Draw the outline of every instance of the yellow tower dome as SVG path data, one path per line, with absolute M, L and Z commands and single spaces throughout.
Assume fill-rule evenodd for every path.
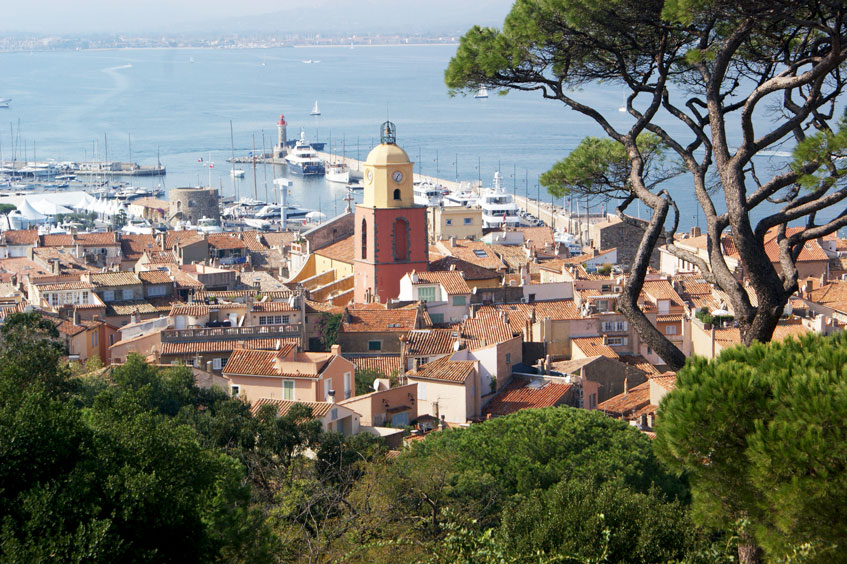
M 413 207 L 414 203 L 413 184 L 413 163 L 409 159 L 408 154 L 395 143 L 395 127 L 393 123 L 387 121 L 381 127 L 381 143 L 370 151 L 364 164 L 364 192 L 362 206 L 378 208 L 404 208 Z

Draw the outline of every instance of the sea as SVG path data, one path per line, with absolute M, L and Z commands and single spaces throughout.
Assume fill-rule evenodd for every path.
M 499 169 L 505 190 L 549 202 L 551 197 L 539 186 L 538 177 L 574 149 L 585 136 L 603 136 L 602 130 L 590 119 L 553 100 L 545 100 L 540 92 L 489 92 L 488 99 L 449 95 L 443 74 L 456 50 L 456 45 L 357 46 L 353 47 L 309 47 L 262 49 L 127 49 L 0 53 L 0 98 L 12 98 L 11 107 L 0 111 L 0 160 L 61 161 L 109 160 L 166 165 L 165 177 L 137 177 L 130 180 L 134 186 L 171 188 L 202 185 L 220 188 L 223 195 L 273 200 L 273 178 L 287 176 L 285 167 L 242 164 L 246 177 L 232 178 L 228 158 L 270 151 L 277 140 L 277 121 L 283 113 L 288 124 L 288 138 L 298 137 L 302 129 L 307 139 L 326 143 L 326 150 L 363 160 L 379 139 L 380 125 L 388 119 L 396 125 L 397 141 L 415 163 L 415 172 L 431 177 L 488 184 Z M 298 205 L 332 216 L 344 210 L 346 189 L 317 178 L 293 178 L 290 196 Z M 572 95 L 601 110 L 615 127 L 625 128 L 633 118 L 621 110 L 624 92 L 612 83 L 587 85 Z M 681 211 L 680 229 L 703 223 L 685 176 L 669 181 Z M 787 165 L 790 148 L 759 156 L 760 169 L 780 169 Z M 684 133 L 680 125 L 670 118 L 663 124 L 674 133 Z M 309 115 L 317 101 L 322 115 Z M 553 202 L 573 209 L 572 200 Z

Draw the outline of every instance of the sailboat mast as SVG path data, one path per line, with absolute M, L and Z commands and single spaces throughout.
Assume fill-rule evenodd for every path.
M 233 184 L 233 191 L 235 196 L 236 204 L 237 204 L 239 200 L 238 189 L 238 183 L 235 175 L 235 171 L 234 164 L 235 166 L 234 155 L 234 142 L 233 127 L 232 120 L 230 120 L 231 146 L 231 176 Z
M 265 139 L 264 130 L 262 130 L 262 151 L 263 149 L 262 155 L 263 163 L 264 179 L 265 199 L 269 204 L 269 199 L 267 177 L 267 166 L 264 161 L 265 157 Z
M 255 143 L 255 133 L 253 133 L 252 138 L 252 162 L 253 168 L 254 190 L 254 199 L 258 201 L 257 189 L 256 166 Z

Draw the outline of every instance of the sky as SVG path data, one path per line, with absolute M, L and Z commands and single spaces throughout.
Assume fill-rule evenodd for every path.
M 224 0 L 25 0 L 14 2 L 14 6 L 3 10 L 0 31 L 71 35 L 100 33 L 153 32 L 254 31 L 307 32 L 375 32 L 390 31 L 415 33 L 460 30 L 476 23 L 484 25 L 500 25 L 514 0 L 374 0 L 251 0 L 244 2 Z

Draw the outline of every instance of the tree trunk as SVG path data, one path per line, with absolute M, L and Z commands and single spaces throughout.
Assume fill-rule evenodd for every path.
M 761 564 L 762 560 L 762 555 L 761 550 L 752 538 L 742 533 L 739 537 L 738 554 L 739 564 Z

